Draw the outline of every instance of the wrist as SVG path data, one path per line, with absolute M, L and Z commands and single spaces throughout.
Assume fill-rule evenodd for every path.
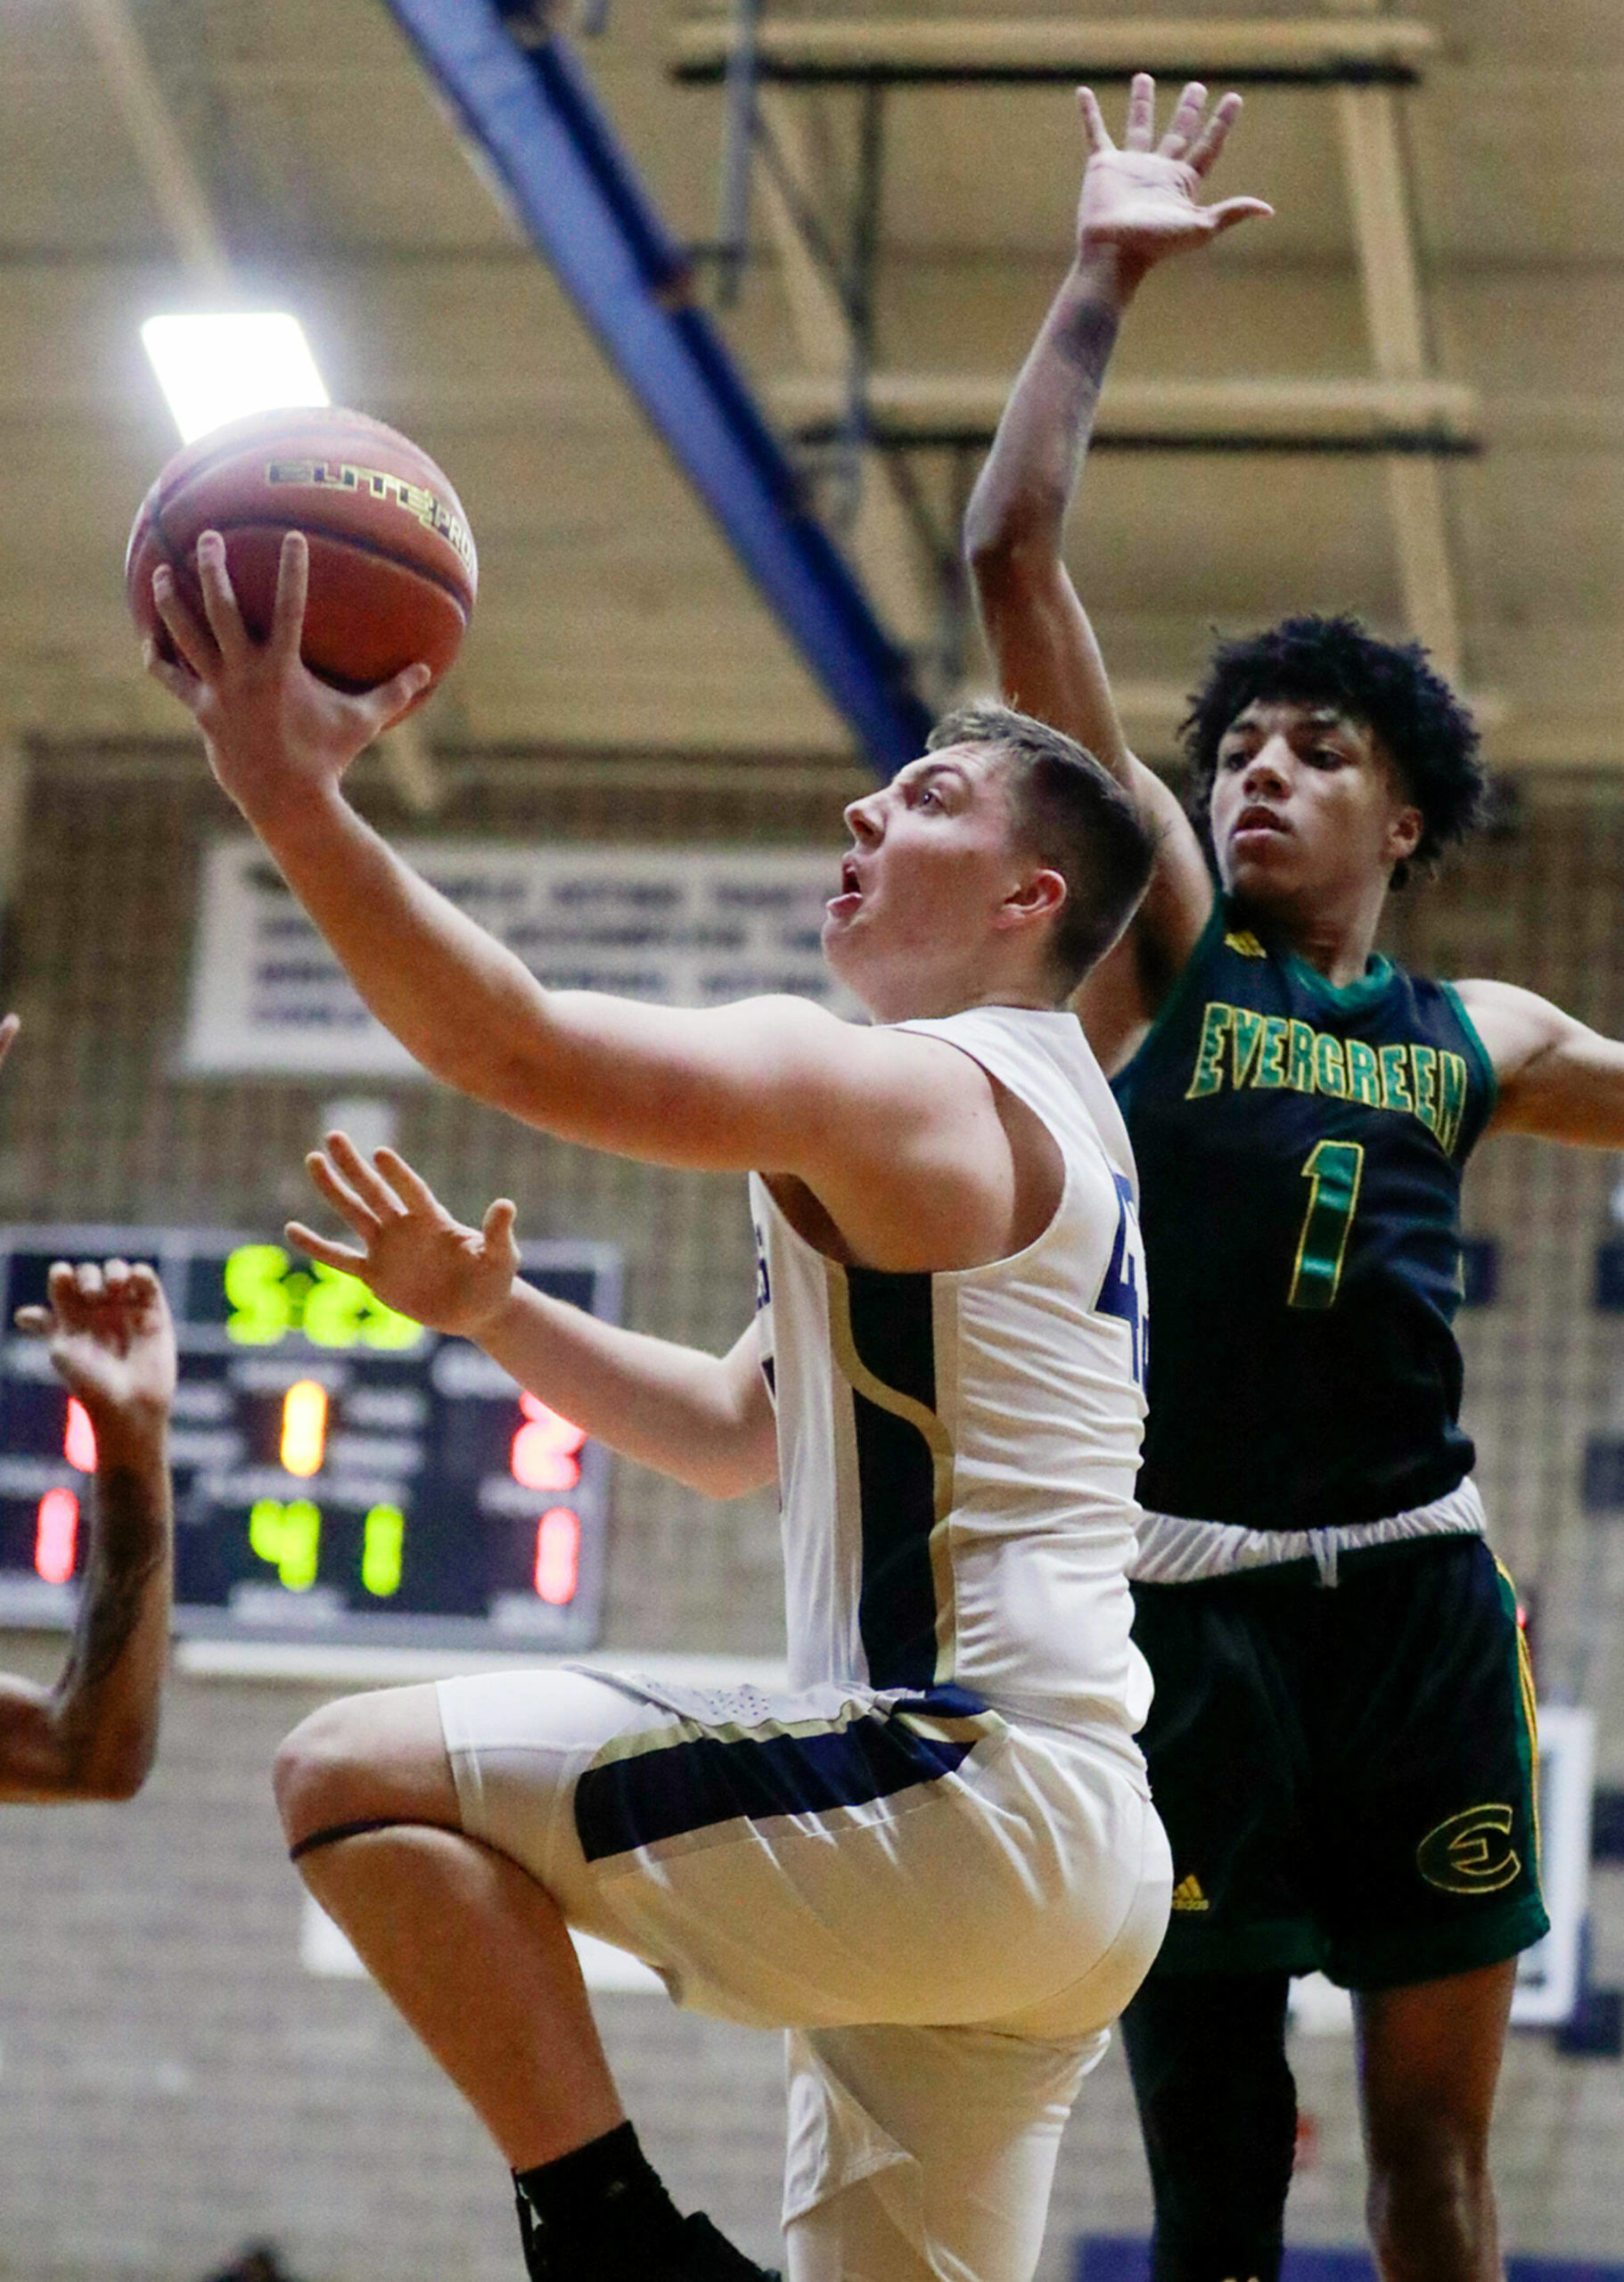
M 494 1356 L 494 1347 L 502 1343 L 505 1336 L 517 1328 L 521 1321 L 523 1303 L 520 1296 L 520 1280 L 516 1274 L 505 1293 L 493 1307 L 463 1327 L 461 1334 Z
M 1151 266 L 1141 258 L 1129 256 L 1121 246 L 1111 242 L 1094 242 L 1084 234 L 1072 268 L 1072 283 L 1079 296 L 1120 315 L 1128 306 Z
M 350 813 L 339 777 L 310 778 L 283 770 L 258 773 L 244 770 L 242 784 L 231 786 L 232 796 L 247 822 L 272 853 L 296 853 L 303 845 L 326 842 Z
M 98 1473 L 115 1466 L 166 1463 L 170 1409 L 168 1400 L 134 1396 L 119 1401 L 81 1398 L 94 1434 Z

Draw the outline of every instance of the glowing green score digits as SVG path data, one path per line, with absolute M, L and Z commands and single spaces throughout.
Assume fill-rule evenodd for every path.
M 247 1244 L 229 1253 L 224 1267 L 224 1290 L 232 1309 L 226 1326 L 228 1338 L 242 1346 L 271 1347 L 298 1331 L 313 1345 L 333 1350 L 362 1347 L 381 1351 L 406 1350 L 418 1342 L 422 1326 L 382 1303 L 357 1278 L 318 1262 L 296 1269 L 281 1246 Z
M 307 1591 L 316 1580 L 323 1520 L 320 1508 L 309 1500 L 260 1499 L 254 1504 L 249 1520 L 249 1544 L 257 1556 L 276 1569 L 281 1585 L 295 1592 Z M 399 1588 L 406 1518 L 397 1506 L 379 1503 L 365 1515 L 360 1567 L 361 1582 L 370 1596 L 387 1599 Z

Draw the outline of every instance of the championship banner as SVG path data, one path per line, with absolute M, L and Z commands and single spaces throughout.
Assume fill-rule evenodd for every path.
M 516 954 L 544 985 L 702 1007 L 764 994 L 793 993 L 848 1014 L 857 1010 L 824 968 L 818 945 L 825 899 L 839 890 L 839 852 L 783 848 L 624 847 L 569 843 L 531 849 L 497 841 L 402 841 L 399 853 L 457 907 Z M 365 1010 L 335 959 L 255 841 L 234 838 L 217 841 L 204 852 L 182 1069 L 187 1073 L 408 1079 L 425 1074 Z

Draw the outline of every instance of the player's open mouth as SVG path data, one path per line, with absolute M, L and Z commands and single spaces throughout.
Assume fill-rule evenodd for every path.
M 1259 840 L 1266 837 L 1285 835 L 1290 828 L 1275 813 L 1259 804 L 1250 804 L 1243 809 L 1232 831 L 1231 836 L 1232 845 L 1248 839 Z
M 849 857 L 842 860 L 840 891 L 826 902 L 826 910 L 833 915 L 847 915 L 857 909 L 862 899 L 862 889 L 854 858 Z

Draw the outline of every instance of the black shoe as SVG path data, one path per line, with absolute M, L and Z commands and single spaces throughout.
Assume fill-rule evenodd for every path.
M 669 2261 L 661 2270 L 662 2282 L 783 2282 L 778 2270 L 759 2268 L 723 2237 L 705 2213 L 690 2213 L 682 2222 L 682 2242 L 674 2260 Z

